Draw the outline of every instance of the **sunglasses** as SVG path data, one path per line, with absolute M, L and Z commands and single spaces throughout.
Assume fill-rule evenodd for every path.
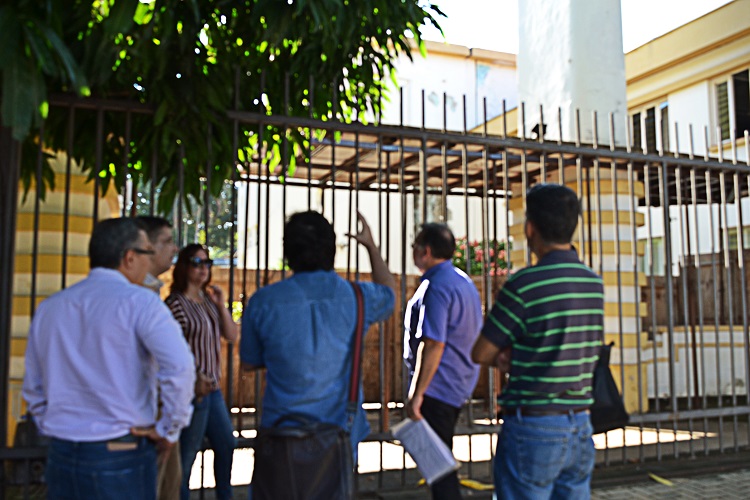
M 213 264 L 213 260 L 211 259 L 202 259 L 199 257 L 191 257 L 188 262 L 191 266 L 197 268 L 201 266 L 205 266 L 209 269 L 211 268 Z

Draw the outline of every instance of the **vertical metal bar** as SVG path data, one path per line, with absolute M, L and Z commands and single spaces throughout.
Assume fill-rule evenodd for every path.
M 558 166 L 559 182 L 561 185 L 565 185 L 564 158 L 563 154 L 559 152 L 558 159 Z M 559 146 L 562 146 L 563 140 L 563 133 L 562 110 L 559 106 L 557 112 L 557 117 L 559 136 L 557 142 Z
M 422 135 L 420 142 L 419 162 L 420 168 L 419 172 L 420 208 L 420 215 L 421 219 L 419 223 L 423 224 L 428 222 L 428 195 L 427 191 L 428 187 L 427 178 L 427 151 L 426 136 Z M 425 108 L 425 91 L 421 90 L 421 111 L 422 119 L 421 128 L 423 132 L 426 129 L 425 120 L 426 113 Z
M 625 127 L 627 131 L 627 143 L 626 147 L 628 155 L 627 172 L 628 184 L 629 212 L 631 223 L 630 230 L 630 236 L 633 243 L 631 251 L 631 255 L 633 270 L 633 292 L 636 308 L 635 322 L 636 336 L 636 362 L 637 368 L 636 379 L 638 399 L 637 404 L 637 410 L 639 414 L 644 414 L 643 401 L 642 353 L 640 300 L 641 294 L 639 264 L 639 247 L 637 235 L 638 222 L 636 208 L 637 202 L 635 186 L 637 174 L 634 168 L 634 162 L 632 154 L 632 132 L 630 120 L 625 115 Z M 642 421 L 639 425 L 639 463 L 644 461 L 644 442 L 643 437 L 644 427 Z
M 657 413 L 661 411 L 661 406 L 659 398 L 659 383 L 658 362 L 659 358 L 656 339 L 658 334 L 655 282 L 655 270 L 654 255 L 652 214 L 651 197 L 650 167 L 647 162 L 644 166 L 645 203 L 647 214 L 646 220 L 647 224 L 647 262 L 646 267 L 649 271 L 650 297 L 652 352 L 653 359 L 654 401 L 654 409 Z M 656 448 L 657 460 L 661 462 L 661 440 L 657 438 Z M 656 421 L 657 435 L 659 437 L 661 430 L 661 421 Z
M 72 158 L 74 154 L 74 149 L 73 144 L 75 128 L 75 108 L 71 105 L 69 109 L 67 128 L 67 144 L 66 159 L 65 182 L 63 218 L 62 250 L 61 253 L 61 289 L 65 289 L 67 285 L 68 238 L 70 227 L 70 202 Z
M 610 163 L 610 172 L 613 201 L 614 221 L 615 257 L 616 288 L 617 292 L 618 318 L 618 338 L 620 353 L 620 385 L 622 394 L 626 394 L 625 359 L 625 355 L 623 312 L 622 271 L 621 254 L 619 197 L 617 163 L 613 157 Z M 614 152 L 616 148 L 614 116 L 612 112 L 608 114 L 609 124 L 610 151 Z M 626 446 L 622 447 L 622 461 L 625 462 L 626 458 Z M 623 443 L 625 442 L 625 430 L 623 429 L 622 433 Z M 635 304 L 637 309 L 639 304 Z
M 469 239 L 469 227 L 468 223 L 469 217 L 468 183 L 468 146 L 467 137 L 468 133 L 467 106 L 467 98 L 465 93 L 462 97 L 463 123 L 463 128 L 462 133 L 463 139 L 462 143 L 463 147 L 463 157 L 462 161 L 463 165 L 465 187 L 464 192 L 467 236 L 467 250 L 466 254 L 468 255 Z M 469 398 L 467 407 L 468 413 L 468 420 L 471 426 L 474 420 L 472 398 Z M 472 444 L 470 436 L 469 438 L 469 451 L 468 473 L 471 477 L 473 473 L 473 463 L 471 459 L 472 453 Z
M 748 316 L 747 276 L 744 256 L 745 252 L 744 227 L 742 204 L 740 177 L 740 173 L 735 173 L 734 178 L 736 206 L 737 214 L 738 228 L 743 228 L 743 230 L 738 230 L 738 272 L 740 276 L 741 304 L 743 327 L 743 348 L 745 367 L 745 385 L 750 384 L 750 332 Z M 744 133 L 746 166 L 750 167 L 750 133 L 746 129 Z M 750 435 L 747 431 L 750 426 L 750 414 L 746 427 L 746 433 L 748 440 L 746 444 L 750 444 Z M 750 175 L 745 174 L 748 190 L 748 196 L 750 196 Z
M 489 257 L 485 258 L 484 288 L 485 292 L 484 299 L 485 310 L 490 311 L 493 298 L 493 288 L 492 284 L 495 280 L 498 268 L 496 264 L 498 258 L 497 253 L 496 234 L 490 235 L 490 212 L 489 199 L 490 181 L 489 146 L 486 145 L 483 150 L 483 188 L 482 199 L 483 239 L 484 255 Z M 492 413 L 492 402 L 495 391 L 495 368 L 485 368 L 488 372 L 488 389 L 487 400 L 489 404 L 490 415 Z M 483 138 L 488 136 L 487 98 L 483 97 L 482 102 L 482 108 Z M 495 192 L 493 189 L 493 197 Z
M 721 191 L 720 196 L 721 211 L 723 212 L 724 227 L 720 228 L 722 232 L 724 256 L 724 269 L 727 285 L 725 289 L 725 298 L 728 308 L 728 323 L 730 367 L 731 394 L 732 408 L 737 406 L 735 357 L 734 352 L 734 315 L 733 284 L 732 265 L 729 260 L 731 256 L 729 246 L 727 197 L 726 194 L 726 171 L 721 171 L 719 175 L 720 187 Z M 733 428 L 733 442 L 734 450 L 738 451 L 739 447 L 738 440 L 738 418 L 736 414 L 732 416 Z M 734 143 L 734 132 L 731 132 L 732 136 L 732 143 Z M 742 231 L 742 227 L 737 227 L 738 233 Z
M 7 389 L 9 380 L 10 358 L 9 354 L 11 346 L 14 267 L 17 215 L 18 187 L 22 149 L 20 142 L 13 138 L 11 129 L 0 124 L 0 173 L 3 179 L 0 189 L 1 194 L 0 199 L 0 353 L 0 390 L 0 447 L 5 447 L 7 439 L 8 419 L 8 393 Z M 0 471 L 0 479 L 3 479 L 4 467 Z
M 207 154 L 205 169 L 205 181 L 203 195 L 203 203 L 204 207 L 203 214 L 203 221 L 205 236 L 205 245 L 208 247 L 211 241 L 210 232 L 211 193 L 210 195 L 212 180 L 212 126 L 209 122 L 207 129 L 207 138 L 206 142 Z M 233 139 L 233 151 L 237 151 L 237 125 L 235 120 Z M 230 298 L 230 305 L 231 303 L 231 296 Z
M 308 211 L 312 210 L 312 159 L 313 139 L 315 135 L 315 129 L 311 127 L 307 127 L 308 148 L 306 153 L 307 171 L 307 205 Z M 308 91 L 309 102 L 308 111 L 309 118 L 313 120 L 314 90 L 315 83 L 312 74 L 309 78 Z
M 595 178 L 596 208 L 598 250 L 599 276 L 604 276 L 604 240 L 602 219 L 603 213 L 602 207 L 601 184 L 601 177 L 600 158 L 598 155 L 594 157 L 594 174 Z M 593 127 L 593 147 L 598 150 L 599 145 L 598 140 L 598 115 L 595 110 L 592 117 Z M 590 238 L 592 238 L 590 232 Z
M 36 191 L 35 196 L 34 207 L 32 245 L 32 261 L 30 291 L 30 319 L 32 319 L 35 313 L 37 296 L 38 263 L 39 251 L 39 241 L 41 201 L 43 190 L 43 170 L 44 154 L 45 122 L 42 122 L 39 132 L 39 143 L 37 149 L 35 185 Z M 97 200 L 95 196 L 95 205 Z M 92 225 L 93 228 L 95 220 Z
M 677 435 L 677 411 L 678 407 L 676 394 L 675 379 L 676 350 L 674 336 L 674 305 L 673 301 L 674 295 L 672 276 L 673 275 L 670 209 L 669 202 L 670 197 L 668 180 L 669 176 L 667 161 L 663 161 L 658 171 L 660 200 L 662 210 L 664 237 L 665 259 L 665 274 L 667 317 L 667 332 L 669 364 L 668 371 L 671 408 L 674 416 L 673 421 L 673 436 Z M 676 439 L 673 439 L 673 453 L 676 459 L 679 455 Z
M 93 199 L 92 222 L 92 227 L 98 220 L 99 213 L 100 185 L 100 179 L 99 175 L 102 171 L 103 143 L 104 112 L 102 108 L 97 108 L 95 148 L 95 160 L 94 169 L 95 173 L 93 181 Z M 43 137 L 40 137 L 40 147 L 43 143 Z M 154 162 L 152 162 L 152 170 L 155 170 Z
M 720 330 L 719 319 L 721 304 L 717 286 L 718 278 L 716 260 L 716 236 L 714 220 L 714 211 L 711 186 L 711 170 L 706 170 L 705 175 L 706 193 L 707 203 L 710 215 L 709 220 L 711 251 L 711 265 L 712 283 L 714 306 L 714 328 L 715 350 L 716 383 L 717 405 L 720 409 L 723 406 L 721 375 L 720 342 Z M 723 453 L 723 417 L 719 415 L 719 451 Z
M 537 125 L 539 130 L 537 139 L 540 144 L 544 142 L 545 131 L 546 127 L 544 123 L 544 118 L 543 107 L 541 103 L 539 106 L 539 124 Z M 546 159 L 546 155 L 543 150 L 540 154 L 540 182 L 545 183 L 547 182 Z
M 157 176 L 158 166 L 158 155 L 156 147 L 153 148 L 151 157 L 149 191 L 149 215 L 153 217 L 155 213 L 156 193 Z M 99 173 L 101 163 L 99 160 L 97 170 Z
M 689 299 L 688 268 L 685 261 L 689 253 L 689 243 L 686 234 L 690 229 L 686 227 L 684 215 L 687 210 L 683 197 L 684 189 L 683 182 L 682 167 L 678 166 L 675 171 L 676 199 L 681 253 L 680 260 L 680 289 L 682 293 L 682 316 L 684 332 L 684 343 L 685 384 L 687 399 L 686 403 L 688 411 L 692 410 L 692 398 L 690 344 Z M 674 128 L 675 135 L 674 152 L 675 158 L 679 158 L 679 139 L 678 126 L 675 121 Z M 688 429 L 692 437 L 694 426 L 693 417 L 688 417 Z M 694 444 L 691 438 L 688 443 L 690 456 L 694 458 Z
M 400 203 L 401 235 L 401 245 L 400 249 L 401 261 L 400 292 L 400 303 L 401 305 L 400 318 L 404 318 L 407 305 L 406 290 L 406 286 L 407 276 L 406 272 L 407 246 L 407 218 L 406 205 L 407 201 L 405 179 L 404 137 L 402 133 L 399 137 L 398 149 L 399 159 L 399 170 L 398 175 Z M 408 396 L 408 372 L 404 363 L 402 363 L 401 384 L 402 395 L 401 400 L 405 400 Z M 405 452 L 402 447 L 401 453 L 402 461 L 401 468 L 400 485 L 403 486 L 406 482 Z M 403 87 L 401 90 L 400 126 L 403 127 L 404 114 L 403 109 Z M 402 406 L 401 417 L 403 420 L 406 415 L 405 408 Z
M 138 199 L 137 195 L 138 179 L 140 178 L 140 174 L 135 170 L 130 168 L 131 156 L 131 148 L 132 118 L 132 114 L 129 110 L 126 114 L 125 142 L 124 153 L 124 163 L 129 180 L 129 184 L 126 182 L 126 188 L 129 186 L 130 190 L 130 216 L 134 218 L 137 214 Z
M 469 190 L 468 167 L 468 146 L 465 135 L 464 136 L 461 147 L 462 182 L 464 209 L 464 221 L 466 233 L 465 269 L 467 275 L 471 276 L 471 250 L 469 206 L 468 188 Z M 466 100 L 465 94 L 463 97 L 463 128 L 464 134 L 466 133 L 467 125 Z
M 587 209 L 588 213 L 589 237 L 590 241 L 594 239 L 591 229 L 591 223 L 592 215 L 595 215 L 597 231 L 597 255 L 599 267 L 599 274 L 604 280 L 604 254 L 603 241 L 604 237 L 603 233 L 602 216 L 603 216 L 601 190 L 601 177 L 600 158 L 598 154 L 593 158 L 594 170 L 594 185 L 596 201 L 596 210 L 592 214 L 592 208 L 590 204 L 590 195 L 587 194 Z M 592 146 L 594 150 L 599 150 L 598 135 L 598 115 L 596 111 L 592 111 L 593 137 Z M 610 465 L 610 458 L 609 454 L 610 448 L 608 438 L 608 434 L 605 433 L 605 448 L 604 452 L 606 465 Z M 616 186 L 613 182 L 613 192 L 616 198 Z M 587 193 L 590 193 L 591 182 L 587 183 L 588 188 Z M 593 252 L 590 252 L 590 258 L 593 258 Z M 603 333 L 603 340 L 606 339 L 604 332 Z
M 527 150 L 525 144 L 521 152 L 521 184 L 523 213 L 526 213 L 526 194 L 529 188 L 527 156 Z M 525 142 L 526 137 L 525 126 L 525 105 L 522 101 L 521 106 L 521 120 L 522 138 Z M 530 246 L 525 242 L 525 265 L 529 267 L 532 263 L 532 256 Z
M 185 161 L 184 146 L 181 145 L 179 149 L 178 162 L 178 193 L 175 202 L 177 205 L 177 216 L 178 238 L 178 246 L 184 246 L 183 235 L 184 235 L 183 212 L 184 181 L 184 163 Z
M 578 226 L 578 250 L 582 261 L 585 261 L 585 258 L 590 252 L 586 250 L 585 240 L 585 224 L 590 220 L 591 208 L 588 202 L 586 204 L 586 215 L 584 218 L 584 211 L 581 212 L 580 222 Z M 577 193 L 582 201 L 589 191 L 590 186 L 587 185 L 584 193 L 582 165 L 583 159 L 579 153 L 576 157 L 576 171 Z M 577 147 L 581 147 L 581 136 L 580 109 L 575 109 L 575 142 Z
M 331 224 L 335 229 L 336 207 L 336 193 L 337 161 L 336 157 L 337 135 L 335 131 L 332 131 L 333 137 L 331 148 L 331 208 Z M 334 80 L 333 89 L 333 102 L 334 118 L 338 103 L 338 91 L 337 84 Z M 400 89 L 401 95 L 401 106 L 403 106 L 403 89 Z
M 441 170 L 442 178 L 441 201 L 441 222 L 447 223 L 447 218 L 448 211 L 447 207 L 448 185 L 448 172 L 447 151 L 448 145 L 446 140 L 443 140 L 441 147 Z M 442 132 L 445 134 L 447 130 L 447 94 L 443 92 L 443 127 Z
M 704 308 L 702 288 L 702 279 L 700 255 L 699 235 L 696 230 L 696 248 L 694 256 L 694 264 L 696 272 L 697 304 L 700 341 L 699 340 L 700 350 L 700 376 L 701 410 L 708 407 L 707 395 L 706 366 L 704 314 Z M 697 172 L 695 168 L 691 168 L 691 194 L 693 209 L 694 220 L 697 226 L 699 218 L 698 197 Z M 707 417 L 703 417 L 703 433 L 708 432 L 709 426 Z M 692 126 L 691 130 L 690 154 L 693 155 L 694 147 L 692 132 Z M 706 146 L 704 160 L 708 159 L 708 151 L 707 138 L 704 132 L 704 140 L 706 140 Z M 709 452 L 707 440 L 704 440 L 704 455 L 707 456 Z M 707 205 L 709 217 L 712 217 L 710 206 Z

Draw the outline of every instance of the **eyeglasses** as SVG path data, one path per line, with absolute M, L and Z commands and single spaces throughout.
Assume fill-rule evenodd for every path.
M 153 255 L 156 253 L 155 250 L 150 250 L 138 248 L 131 248 L 128 250 L 131 250 L 138 254 L 145 255 Z
M 204 266 L 209 269 L 211 268 L 213 264 L 213 260 L 211 259 L 202 259 L 199 257 L 193 257 L 188 261 L 191 266 L 197 268 L 201 266 Z

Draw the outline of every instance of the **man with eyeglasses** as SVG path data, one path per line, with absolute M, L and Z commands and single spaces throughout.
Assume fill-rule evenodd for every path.
M 132 218 L 102 220 L 95 226 L 89 243 L 90 273 L 86 279 L 48 298 L 39 305 L 30 327 L 26 356 L 23 395 L 41 433 L 51 438 L 46 473 L 49 499 L 67 498 L 154 499 L 156 492 L 157 456 L 168 452 L 191 417 L 195 375 L 193 358 L 177 323 L 156 294 L 140 286 L 149 270 L 154 250 L 145 233 Z M 162 416 L 155 421 L 157 380 L 161 390 Z
M 405 317 L 404 359 L 411 378 L 409 397 L 405 407 L 408 416 L 414 420 L 424 419 L 450 449 L 461 408 L 471 394 L 479 377 L 479 366 L 470 359 L 471 349 L 482 326 L 481 300 L 475 285 L 465 273 L 453 265 L 452 260 L 456 247 L 454 235 L 447 225 L 438 223 L 425 223 L 412 244 L 414 264 L 423 273 L 421 283 L 407 306 Z M 432 499 L 461 499 L 460 485 L 457 472 L 452 472 L 431 485 Z
M 149 270 L 142 284 L 145 287 L 159 294 L 164 284 L 158 277 L 170 269 L 178 248 L 174 241 L 172 225 L 166 218 L 145 215 L 136 217 L 138 224 L 146 233 L 155 253 L 152 255 Z M 157 478 L 157 500 L 175 500 L 179 499 L 182 470 L 180 459 L 179 441 L 174 443 L 174 447 L 159 464 Z

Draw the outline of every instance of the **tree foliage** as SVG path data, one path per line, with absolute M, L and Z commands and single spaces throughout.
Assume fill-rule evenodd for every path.
M 268 129 L 264 135 L 265 148 L 260 147 L 257 130 L 240 130 L 241 143 L 234 149 L 232 123 L 225 114 L 230 109 L 257 110 L 261 112 L 346 120 L 366 111 L 376 112 L 398 52 L 410 53 L 409 36 L 421 46 L 419 27 L 443 15 L 436 5 L 416 0 L 94 0 L 22 0 L 0 7 L 0 118 L 18 140 L 26 140 L 28 153 L 39 140 L 38 128 L 44 123 L 43 142 L 49 149 L 70 151 L 103 186 L 122 186 L 129 173 L 151 178 L 153 168 L 161 186 L 160 209 L 166 212 L 178 191 L 175 168 L 181 161 L 185 166 L 185 192 L 200 200 L 201 180 L 211 168 L 211 191 L 216 195 L 239 163 L 261 151 L 273 154 L 285 136 L 298 151 L 308 145 L 302 132 Z M 103 113 L 76 111 L 74 130 L 70 130 L 68 110 L 49 106 L 48 95 L 73 92 L 84 98 L 128 99 L 145 105 L 149 113 Z M 34 172 L 36 154 L 26 154 L 21 177 L 28 187 Z M 96 152 L 97 120 L 101 122 L 102 151 Z M 98 158 L 102 169 L 94 173 Z

